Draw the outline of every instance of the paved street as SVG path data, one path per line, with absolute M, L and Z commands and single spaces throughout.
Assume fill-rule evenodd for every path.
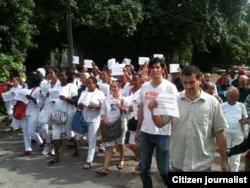
M 63 137 L 63 140 L 60 151 L 61 155 L 61 162 L 50 167 L 45 164 L 53 158 L 50 156 L 42 156 L 38 150 L 38 147 L 36 143 L 33 144 L 34 153 L 30 156 L 24 157 L 18 157 L 19 153 L 23 151 L 24 146 L 21 132 L 18 133 L 18 137 L 14 138 L 10 137 L 12 133 L 7 133 L 3 130 L 7 127 L 1 123 L 0 126 L 0 188 L 14 188 L 22 186 L 23 187 L 30 187 L 34 188 L 39 187 L 45 187 L 76 188 L 80 187 L 91 188 L 120 188 L 141 187 L 141 181 L 139 176 L 139 172 L 134 169 L 138 162 L 133 159 L 131 151 L 127 148 L 125 162 L 125 168 L 119 171 L 116 166 L 119 160 L 119 153 L 114 154 L 109 170 L 109 175 L 104 177 L 100 177 L 94 172 L 103 166 L 104 157 L 104 153 L 100 153 L 96 156 L 94 164 L 92 168 L 88 170 L 81 169 L 86 159 L 87 151 L 87 144 L 86 140 L 80 140 L 81 149 L 79 157 L 73 157 L 72 154 L 74 150 L 66 147 L 67 143 L 67 139 Z M 152 171 L 154 179 L 154 184 L 156 188 L 164 187 L 160 177 L 156 169 L 155 158 L 153 161 Z
M 119 160 L 119 153 L 116 153 L 113 158 L 111 163 L 109 175 L 104 177 L 100 177 L 96 175 L 95 170 L 101 168 L 104 160 L 104 153 L 100 153 L 95 159 L 93 167 L 88 170 L 83 170 L 82 166 L 86 159 L 87 149 L 87 143 L 84 139 L 80 141 L 81 149 L 79 157 L 72 157 L 73 150 L 66 147 L 67 141 L 64 137 L 61 149 L 61 162 L 50 167 L 45 164 L 51 159 L 51 156 L 42 156 L 38 150 L 37 144 L 33 144 L 34 153 L 30 156 L 24 157 L 19 157 L 18 154 L 23 151 L 24 146 L 21 132 L 19 132 L 17 137 L 13 138 L 10 132 L 3 131 L 8 127 L 4 123 L 0 123 L 0 188 L 30 187 L 35 188 L 47 187 L 74 188 L 82 187 L 87 188 L 127 188 L 142 187 L 141 181 L 139 176 L 139 172 L 134 169 L 138 162 L 133 159 L 132 152 L 128 149 L 126 150 L 125 168 L 119 171 L 116 166 Z M 154 157 L 152 168 L 153 179 L 155 188 L 160 188 L 164 187 L 156 167 L 155 160 Z M 216 153 L 216 159 L 213 168 L 214 171 L 220 171 L 218 153 Z M 244 157 L 242 157 L 241 170 L 244 170 Z

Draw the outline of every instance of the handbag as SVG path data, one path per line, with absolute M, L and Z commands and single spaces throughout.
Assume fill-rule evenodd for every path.
M 61 125 L 66 123 L 68 114 L 66 113 L 68 112 L 57 111 L 59 110 L 54 110 L 53 114 L 52 115 L 52 123 L 56 125 Z
M 85 121 L 83 114 L 82 116 L 82 112 L 81 110 L 77 110 L 74 115 L 73 117 L 72 126 L 72 130 L 76 132 L 81 134 L 86 133 L 88 129 L 87 124 Z
M 25 118 L 27 105 L 23 102 L 22 101 L 18 101 L 14 107 L 13 108 L 13 117 L 18 120 L 23 120 Z
M 136 131 L 137 127 L 137 121 L 134 117 L 128 120 L 128 122 L 127 127 L 128 125 L 128 130 L 131 131 Z
M 18 102 L 14 105 L 13 110 L 13 117 L 18 120 L 22 120 L 24 119 L 26 114 L 27 104 L 25 104 L 25 103 L 21 101 L 16 101 Z M 36 87 L 34 88 L 33 88 L 30 94 L 30 96 L 31 96 Z
M 114 140 L 120 137 L 122 133 L 121 123 L 122 125 L 121 117 L 121 115 L 117 120 L 110 125 L 108 126 L 106 126 L 105 135 L 105 141 L 109 142 Z
M 68 108 L 68 102 L 67 104 L 67 108 L 66 112 L 63 112 L 59 110 L 54 110 L 54 112 L 52 114 L 52 123 L 56 125 L 62 125 L 66 123 L 68 116 L 68 112 L 67 114 Z M 71 88 L 71 85 L 70 85 L 68 93 L 68 97 L 69 96 Z
M 50 123 L 51 119 L 51 111 L 48 109 L 43 108 L 40 112 L 39 115 L 38 121 L 40 125 L 42 125 Z
M 120 115 L 118 119 L 114 122 L 112 123 L 108 126 L 106 126 L 105 131 L 105 141 L 108 142 L 112 141 L 118 138 L 122 135 L 122 123 L 121 116 L 122 114 L 120 110 Z M 120 102 L 123 103 L 123 100 Z

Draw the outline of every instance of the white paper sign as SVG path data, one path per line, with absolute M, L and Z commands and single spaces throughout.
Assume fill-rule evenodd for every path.
M 24 102 L 26 105 L 29 101 L 29 99 L 27 99 L 26 95 L 29 95 L 30 94 L 30 90 L 25 88 L 19 90 L 18 91 L 15 96 L 15 100 L 18 100 Z
M 123 75 L 124 74 L 123 69 L 125 65 L 123 64 L 119 64 L 118 63 L 114 64 L 111 68 L 111 75 L 114 76 Z
M 144 65 L 144 64 L 149 62 L 150 58 L 148 57 L 139 57 L 139 61 L 138 59 L 139 65 Z
M 49 85 L 47 84 L 41 84 L 40 89 L 42 93 L 43 96 L 46 96 L 49 91 Z
M 75 64 L 79 64 L 79 56 L 73 56 L 73 62 L 71 63 Z
M 114 58 L 112 58 L 108 60 L 108 68 L 111 69 L 111 68 L 115 63 L 116 65 L 116 59 Z
M 99 88 L 99 90 L 103 92 L 105 95 L 106 96 L 108 96 L 110 93 L 110 86 L 107 84 L 98 84 Z
M 87 93 L 83 93 L 80 98 L 78 104 L 81 103 L 83 103 L 84 106 L 88 106 L 93 95 L 94 94 Z
M 60 91 L 55 89 L 49 89 L 49 99 L 50 101 L 54 101 L 58 100 L 60 95 Z
M 9 101 L 15 100 L 15 96 L 16 95 L 12 94 L 12 91 L 7 91 L 3 93 L 2 94 L 3 100 L 4 102 Z
M 125 58 L 124 60 L 123 58 L 123 63 L 126 65 L 130 65 L 131 63 L 131 59 Z
M 87 68 L 93 68 L 92 64 L 93 62 L 93 60 L 85 59 L 84 60 L 84 66 Z
M 167 115 L 180 118 L 179 117 L 179 109 L 177 103 L 177 95 L 173 94 L 164 93 L 160 93 L 157 97 L 157 106 L 158 107 L 154 108 L 154 114 L 157 115 Z
M 179 64 L 169 64 L 170 72 L 171 73 L 181 72 L 179 70 Z
M 153 55 L 154 58 L 159 57 L 157 58 L 163 59 L 164 55 L 162 54 L 153 54 Z

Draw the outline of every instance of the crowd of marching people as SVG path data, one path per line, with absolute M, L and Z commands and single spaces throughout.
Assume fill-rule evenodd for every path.
M 155 149 L 157 167 L 164 183 L 167 185 L 167 176 L 169 171 L 211 171 L 215 149 L 218 148 L 221 158 L 221 170 L 238 172 L 240 163 L 240 153 L 245 152 L 249 147 L 249 139 L 243 134 L 242 125 L 247 124 L 250 113 L 250 80 L 245 69 L 239 69 L 236 78 L 235 71 L 225 72 L 213 83 L 211 73 L 202 73 L 198 67 L 190 65 L 185 67 L 179 67 L 178 71 L 169 73 L 164 58 L 154 57 L 140 66 L 137 71 L 132 64 L 124 64 L 121 74 L 112 74 L 112 68 L 105 65 L 99 67 L 92 61 L 93 68 L 89 69 L 84 66 L 78 69 L 49 67 L 45 68 L 39 67 L 33 72 L 27 73 L 27 77 L 24 81 L 17 72 L 13 71 L 8 81 L 11 86 L 7 92 L 16 97 L 11 100 L 5 100 L 6 109 L 14 137 L 17 129 L 21 129 L 24 143 L 24 151 L 20 153 L 20 157 L 32 155 L 32 151 L 37 149 L 31 141 L 35 141 L 42 155 L 52 155 L 53 159 L 46 165 L 55 165 L 60 162 L 60 151 L 62 134 L 65 134 L 69 142 L 74 148 L 73 156 L 78 157 L 80 153 L 79 137 L 86 137 L 88 144 L 87 157 L 83 163 L 82 168 L 87 170 L 93 166 L 95 157 L 99 149 L 105 152 L 102 168 L 95 171 L 99 175 L 108 175 L 113 153 L 118 149 L 120 156 L 117 168 L 122 170 L 125 165 L 126 145 L 130 148 L 138 162 L 135 169 L 140 171 L 143 187 L 152 187 L 151 170 L 152 157 Z M 160 114 L 155 114 L 154 109 L 161 105 L 157 97 L 160 93 L 176 96 L 179 117 L 168 115 L 167 110 Z M 121 118 L 122 133 L 119 138 L 109 141 L 105 141 L 105 128 L 118 119 Z M 87 133 L 80 133 L 71 129 L 75 111 L 81 111 L 87 127 Z M 26 105 L 26 112 L 24 119 L 16 119 L 13 114 L 13 108 L 23 99 Z M 65 119 L 59 126 L 52 118 L 58 112 L 66 114 Z M 97 134 L 100 133 L 101 137 L 97 142 Z

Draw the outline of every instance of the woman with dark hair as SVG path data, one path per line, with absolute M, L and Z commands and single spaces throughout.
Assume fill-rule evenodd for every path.
M 52 113 L 52 117 L 55 112 L 55 111 L 66 112 L 67 114 L 67 118 L 66 122 L 60 125 L 58 125 L 52 122 L 52 137 L 55 154 L 53 160 L 49 161 L 47 165 L 52 165 L 59 162 L 60 160 L 59 155 L 59 151 L 61 140 L 61 135 L 64 131 L 65 132 L 68 139 L 73 141 L 75 145 L 75 151 L 73 155 L 75 156 L 79 156 L 79 146 L 77 145 L 76 138 L 72 130 L 71 131 L 71 126 L 75 110 L 75 106 L 77 103 L 78 96 L 77 89 L 76 85 L 73 84 L 73 76 L 72 72 L 68 69 L 61 69 L 59 72 L 58 77 L 60 81 L 61 85 L 60 83 L 56 90 L 59 90 L 59 97 L 56 101 L 55 99 L 54 107 L 54 111 Z
M 39 86 L 41 81 L 38 75 L 34 74 L 30 74 L 27 79 L 28 93 L 26 96 L 28 100 L 25 118 L 22 120 L 21 125 L 23 133 L 24 142 L 25 146 L 25 150 L 24 152 L 20 154 L 20 156 L 24 156 L 31 155 L 32 150 L 31 143 L 31 138 L 35 140 L 40 147 L 40 149 L 43 145 L 43 141 L 39 134 L 36 132 L 38 123 L 38 119 L 40 108 L 40 106 L 42 102 L 42 100 L 40 92 L 40 88 Z
M 138 114 L 138 108 L 139 104 L 138 101 L 141 85 L 148 81 L 148 76 L 144 75 L 140 75 L 136 73 L 134 73 L 132 78 L 133 84 L 131 90 L 131 94 L 127 98 L 129 102 L 129 110 L 128 121 L 129 139 L 128 144 L 129 142 L 129 148 L 131 149 L 135 156 L 135 159 L 139 161 L 140 159 L 140 146 L 139 144 L 135 142 L 135 138 L 137 126 Z M 140 161 L 137 166 L 135 168 L 136 170 L 140 170 Z
M 110 85 L 112 77 L 110 74 L 110 72 L 108 68 L 107 67 L 103 67 L 100 73 L 100 81 L 99 79 L 98 84 L 99 90 L 103 92 L 105 96 L 108 96 L 110 93 Z M 101 152 L 105 151 L 105 147 L 104 136 L 105 127 L 102 122 L 102 120 L 100 124 L 101 135 L 101 139 L 98 141 L 100 142 L 98 150 Z
M 91 168 L 95 153 L 96 149 L 96 140 L 97 132 L 99 128 L 101 119 L 100 111 L 102 103 L 105 97 L 104 93 L 98 89 L 97 83 L 97 79 L 92 76 L 87 79 L 86 84 L 87 89 L 82 92 L 80 97 L 78 101 L 78 108 L 83 110 L 82 111 L 83 115 L 88 127 L 87 137 L 88 139 L 88 154 L 86 162 L 83 166 L 84 169 L 88 169 Z
M 9 75 L 8 79 L 5 83 L 5 84 L 1 86 L 1 93 L 3 93 L 7 91 L 10 91 L 13 86 L 13 78 L 15 77 L 19 77 L 18 71 L 15 69 L 11 69 L 9 73 Z M 6 118 L 2 120 L 7 122 L 7 125 L 10 125 L 13 119 L 12 108 L 13 110 L 13 103 L 12 105 L 11 101 L 5 101 L 5 107 L 7 114 L 8 118 L 7 116 Z M 6 131 L 10 131 L 11 129 L 12 128 L 8 128 L 7 130 L 6 128 Z
M 45 85 L 44 83 L 42 87 L 41 88 L 41 93 L 45 99 L 44 101 L 43 110 L 49 111 L 50 115 L 53 111 L 54 107 L 54 102 L 49 99 L 50 95 L 50 91 L 51 89 L 55 89 L 60 86 L 60 82 L 58 78 L 58 74 L 59 70 L 55 67 L 49 67 L 48 70 L 48 79 L 49 79 Z M 46 143 L 46 144 L 42 152 L 43 155 L 48 155 L 52 148 L 51 141 L 51 135 L 49 132 L 49 123 L 45 123 L 47 124 L 40 124 L 38 125 L 42 128 L 41 129 L 40 131 L 42 136 Z M 53 155 L 53 152 L 50 153 Z
M 82 90 L 83 92 L 86 88 L 86 82 L 90 75 L 88 72 L 82 72 L 84 73 L 80 73 L 80 78 L 81 84 L 79 89 L 78 87 L 78 99 L 80 97 Z
M 13 118 L 12 119 L 11 125 L 10 126 L 13 130 L 13 137 L 17 136 L 17 131 L 20 127 L 21 129 L 21 121 L 14 118 L 13 115 L 13 107 L 16 103 L 16 100 L 15 99 L 10 101 L 12 105 L 11 104 L 12 108 L 12 112 L 11 114 Z M 18 76 L 14 76 L 12 79 L 13 86 L 10 90 L 11 94 L 15 96 L 17 92 L 23 88 L 23 86 L 21 84 L 21 78 Z
M 110 73 L 108 69 L 103 69 L 102 71 L 101 69 L 100 76 L 100 80 L 98 82 L 99 89 L 104 92 L 105 96 L 108 96 L 110 93 L 110 89 L 111 77 Z

